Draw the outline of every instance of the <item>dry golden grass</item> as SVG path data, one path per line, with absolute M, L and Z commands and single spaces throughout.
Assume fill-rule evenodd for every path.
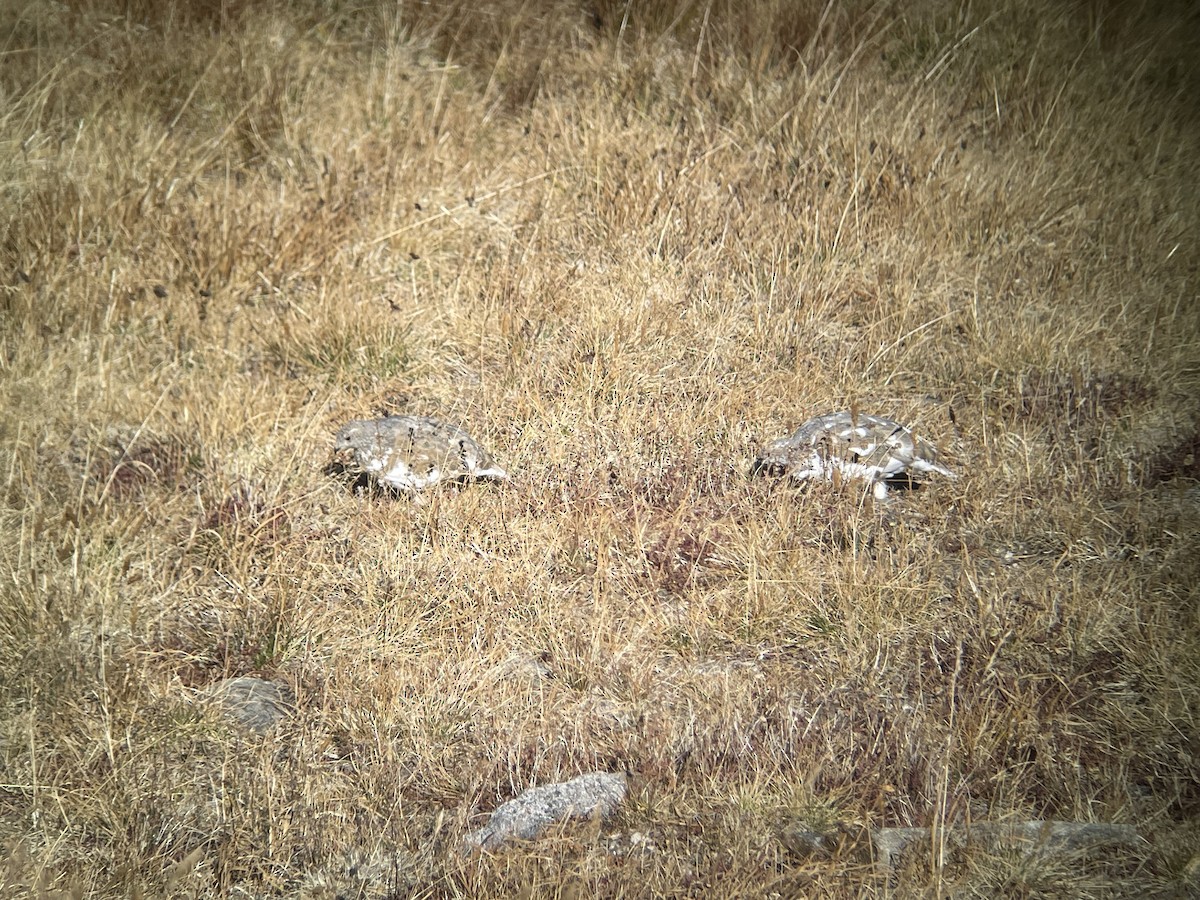
M 876 3 L 760 2 L 397 3 L 6 3 L 0 59 L 0 340 L 3 502 L 0 547 L 0 895 L 355 896 L 316 872 L 375 866 L 374 896 L 1171 896 L 1195 887 L 1198 842 L 1200 314 L 1194 249 L 1200 236 L 1197 18 L 1188 5 Z M 852 486 L 799 489 L 746 475 L 755 448 L 815 413 L 853 405 L 913 422 L 964 476 L 873 505 Z M 385 410 L 442 416 L 472 430 L 515 480 L 438 493 L 426 507 L 351 486 L 324 471 L 337 425 Z M 928 852 L 888 881 L 854 845 L 856 832 L 882 825 L 937 827 L 986 818 L 1132 822 L 1150 839 L 1143 857 L 1074 861 Z M 496 855 L 459 856 L 461 836 L 523 788 L 597 769 L 634 772 L 630 798 L 616 818 Z M 294 689 L 298 712 L 265 739 L 234 730 L 197 701 L 225 676 L 268 676 Z M 843 835 L 842 850 L 809 857 L 793 835 L 813 828 Z

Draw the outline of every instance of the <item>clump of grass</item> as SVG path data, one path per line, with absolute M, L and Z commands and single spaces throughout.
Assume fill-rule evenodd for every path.
M 0 478 L 0 771 L 0 893 L 328 895 L 333 892 L 523 895 L 1117 894 L 1194 888 L 1199 627 L 1191 597 L 1197 577 L 1195 277 L 1186 251 L 1200 232 L 1190 10 L 1072 12 L 1016 0 L 993 6 L 717 2 L 569 5 L 133 3 L 22 7 L 0 65 Z M 748 476 L 755 450 L 812 414 L 849 406 L 911 421 L 962 476 L 875 503 L 853 484 L 796 486 Z M 344 420 L 387 412 L 440 415 L 477 433 L 514 478 L 410 503 L 330 474 L 331 435 Z M 1103 862 L 923 848 L 892 874 L 871 868 L 862 837 L 880 825 L 937 829 L 987 818 L 1131 822 L 1152 841 L 1144 859 Z M 523 788 L 596 769 L 635 773 L 629 800 L 615 817 L 496 855 L 463 857 L 460 837 Z M 266 737 L 243 732 L 204 703 L 215 683 L 247 674 L 274 679 L 296 694 L 296 711 Z

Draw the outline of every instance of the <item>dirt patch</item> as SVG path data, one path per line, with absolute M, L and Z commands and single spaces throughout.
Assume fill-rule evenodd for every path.
M 1149 384 L 1136 376 L 1114 373 L 1084 375 L 1078 372 L 1072 373 L 1033 370 L 1016 376 L 1013 397 L 1014 413 L 1018 419 L 1049 420 L 1074 427 L 1119 414 L 1130 407 L 1143 404 L 1153 399 L 1156 393 Z
M 202 457 L 197 449 L 176 438 L 151 436 L 139 438 L 127 445 L 118 439 L 109 442 L 108 451 L 92 463 L 90 474 L 91 479 L 101 486 L 106 496 L 119 501 L 134 500 L 143 496 L 147 490 L 159 487 L 175 489 L 187 483 L 202 466 Z

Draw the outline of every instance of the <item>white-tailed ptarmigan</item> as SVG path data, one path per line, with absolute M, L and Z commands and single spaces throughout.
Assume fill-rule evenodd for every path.
M 933 446 L 915 437 L 908 428 L 888 418 L 849 411 L 841 411 L 815 417 L 804 423 L 793 435 L 770 442 L 762 449 L 751 470 L 753 474 L 788 475 L 795 479 L 862 479 L 872 485 L 875 497 L 881 500 L 887 498 L 889 482 L 908 482 L 912 473 L 934 473 L 954 478 L 958 476 L 937 462 L 937 451 Z
M 490 454 L 467 433 L 457 426 L 426 417 L 414 416 L 388 416 L 380 419 L 351 421 L 342 427 L 335 437 L 334 460 L 354 471 L 366 472 L 382 485 L 410 494 L 446 480 L 486 479 L 507 480 L 507 473 L 494 462 Z

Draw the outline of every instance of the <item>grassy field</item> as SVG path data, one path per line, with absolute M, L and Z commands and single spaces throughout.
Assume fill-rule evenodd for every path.
M 1185 896 L 1200 880 L 1200 317 L 1196 249 L 1200 234 L 1200 19 L 1188 4 L 754 1 L 413 3 L 4 1 L 0 15 L 0 440 L 0 896 L 1026 897 Z M 817 413 L 852 407 L 910 422 L 960 475 L 876 503 L 856 484 L 798 487 L 747 474 L 757 448 Z M 464 425 L 513 476 L 511 484 L 436 490 L 427 505 L 356 486 L 327 467 L 338 426 L 387 411 L 431 415 Z M 595 770 L 631 772 L 629 797 L 616 816 L 494 854 L 461 855 L 461 838 L 524 788 Z M 1147 842 L 1140 852 L 1073 859 L 939 850 L 941 829 L 968 822 L 1028 819 L 1134 823 Z M 204 701 L 220 680 L 251 673 L 288 686 L 297 711 L 264 738 L 235 728 Z M 878 826 L 927 826 L 936 839 L 893 874 L 873 866 L 865 836 Z

